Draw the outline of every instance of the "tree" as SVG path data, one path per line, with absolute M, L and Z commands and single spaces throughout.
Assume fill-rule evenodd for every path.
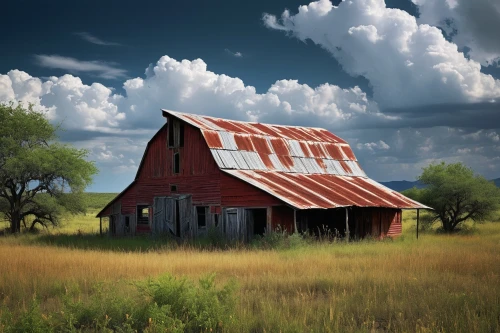
M 500 189 L 492 182 L 479 175 L 475 175 L 473 171 L 461 163 L 448 164 L 442 163 L 440 164 L 432 164 L 425 168 L 419 179 L 426 187 L 422 189 L 418 189 L 414 188 L 403 192 L 403 194 L 426 205 L 435 209 L 432 213 L 432 221 L 440 221 L 444 231 L 451 232 L 462 223 L 468 220 L 479 221 L 483 221 L 489 217 L 499 207 L 500 201 Z
M 57 142 L 56 129 L 45 117 L 42 113 L 33 110 L 32 105 L 26 108 L 20 105 L 16 107 L 12 104 L 0 104 L 0 211 L 10 223 L 10 229 L 13 234 L 21 231 L 21 223 L 25 228 L 34 229 L 36 224 L 40 224 L 46 227 L 50 224 L 57 225 L 62 212 L 67 211 L 75 213 L 84 211 L 85 207 L 82 198 L 83 190 L 91 183 L 93 175 L 97 173 L 97 169 L 93 163 L 86 160 L 88 152 Z

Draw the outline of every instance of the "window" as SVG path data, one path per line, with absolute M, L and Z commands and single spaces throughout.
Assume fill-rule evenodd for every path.
M 197 208 L 196 206 L 197 212 L 198 228 L 205 228 L 206 226 L 206 209 L 207 207 L 202 206 L 198 206 Z
M 178 152 L 174 153 L 173 169 L 173 173 L 176 174 L 180 173 L 180 154 L 181 153 Z
M 176 192 L 177 190 L 177 185 L 170 185 L 170 191 L 172 192 Z
M 149 206 L 147 205 L 140 205 L 138 206 L 137 207 L 137 223 L 140 224 L 149 224 Z

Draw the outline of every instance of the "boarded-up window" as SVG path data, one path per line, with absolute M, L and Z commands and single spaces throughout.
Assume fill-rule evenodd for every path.
M 206 226 L 206 213 L 207 207 L 202 206 L 198 206 L 197 208 L 196 206 L 197 214 L 198 228 L 205 228 Z

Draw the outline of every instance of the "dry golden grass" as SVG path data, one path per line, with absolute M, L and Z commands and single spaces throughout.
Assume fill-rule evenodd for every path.
M 188 248 L 172 250 L 162 249 L 143 252 L 103 251 L 37 245 L 37 236 L 22 236 L 0 239 L 0 298 L 12 308 L 19 307 L 35 293 L 43 300 L 42 306 L 45 311 L 56 311 L 61 295 L 73 289 L 84 295 L 90 294 L 96 282 L 106 282 L 126 286 L 127 282 L 169 272 L 176 276 L 186 276 L 193 279 L 215 272 L 220 283 L 235 278 L 239 286 L 238 321 L 230 331 L 281 332 L 352 332 L 381 331 L 414 332 L 500 332 L 500 223 L 479 224 L 477 231 L 468 235 L 446 235 L 424 234 L 417 242 L 410 227 L 414 224 L 407 218 L 404 237 L 395 241 L 311 245 L 287 250 L 248 250 L 204 251 Z M 106 238 L 102 242 L 115 242 Z

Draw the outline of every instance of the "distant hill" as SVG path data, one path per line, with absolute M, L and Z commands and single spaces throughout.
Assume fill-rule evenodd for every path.
M 381 182 L 381 184 L 393 190 L 400 192 L 411 188 L 415 186 L 418 188 L 422 188 L 426 186 L 422 184 L 418 181 L 408 181 L 402 180 L 404 181 L 397 181 Z M 496 187 L 500 187 L 500 178 L 499 178 L 491 180 L 495 183 Z
M 415 186 L 418 188 L 422 188 L 425 186 L 418 181 L 408 181 L 404 180 L 402 181 L 397 181 L 381 182 L 381 184 L 393 190 L 400 192 L 411 188 Z
M 100 210 L 103 208 L 112 200 L 119 194 L 117 193 L 103 193 L 87 192 L 84 194 L 84 198 L 86 202 L 87 209 L 94 210 Z

